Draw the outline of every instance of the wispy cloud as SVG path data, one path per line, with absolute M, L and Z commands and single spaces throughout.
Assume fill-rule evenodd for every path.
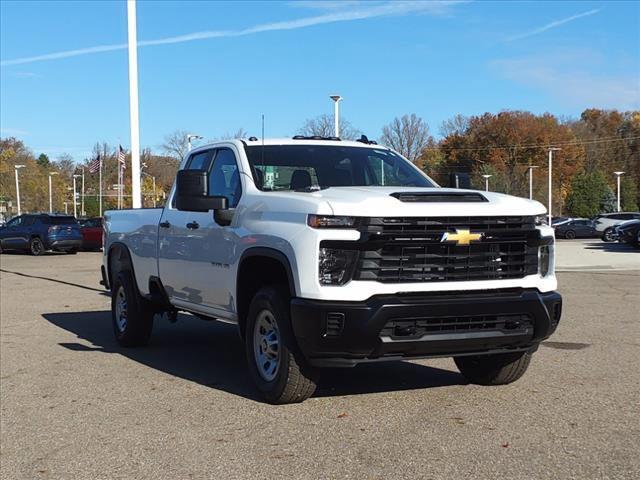
M 328 13 L 291 20 L 261 24 L 238 30 L 224 30 L 204 31 L 157 39 L 139 41 L 138 45 L 142 47 L 181 43 L 215 38 L 244 36 L 267 32 L 293 30 L 324 24 L 353 21 L 392 16 L 399 16 L 411 14 L 438 14 L 461 1 L 442 1 L 438 2 L 416 1 L 388 1 L 384 2 L 354 4 L 355 8 L 343 9 L 339 8 L 333 9 Z M 34 56 L 0 61 L 0 67 L 61 59 L 127 49 L 127 43 L 120 43 L 75 49 Z
M 33 72 L 23 71 L 15 71 L 17 72 L 13 72 L 10 74 L 14 77 L 21 78 L 39 78 L 42 76 Z
M 500 75 L 519 84 L 541 91 L 555 99 L 558 104 L 573 107 L 588 107 L 611 108 L 626 110 L 640 108 L 640 87 L 635 74 L 629 72 L 620 74 L 602 73 L 602 56 L 596 53 L 578 52 L 561 52 L 553 54 L 493 61 L 490 65 Z
M 511 37 L 506 40 L 512 41 L 536 35 L 560 26 L 571 22 L 578 19 L 596 14 L 601 10 L 599 9 L 594 9 L 581 13 L 565 18 L 553 21 L 543 26 L 530 31 L 525 32 Z
M 0 128 L 0 132 L 2 135 L 11 136 L 26 136 L 30 133 L 24 130 L 13 128 Z

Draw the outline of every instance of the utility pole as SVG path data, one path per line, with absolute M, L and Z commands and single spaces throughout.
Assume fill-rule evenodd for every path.
M 331 95 L 330 97 L 334 102 L 334 134 L 335 138 L 340 136 L 339 121 L 339 103 L 343 98 L 339 95 Z
M 613 173 L 616 175 L 617 179 L 617 212 L 621 212 L 621 195 L 620 197 L 621 191 L 621 177 L 625 172 L 621 171 L 617 171 Z
M 49 188 L 49 212 L 53 214 L 52 197 L 52 176 L 58 174 L 58 172 L 49 172 L 48 180 Z
M 19 183 L 19 179 L 18 170 L 25 167 L 25 165 L 14 165 L 15 174 L 16 196 L 18 215 L 21 215 L 21 205 L 20 198 Z
M 551 226 L 552 224 L 552 172 L 553 152 L 561 150 L 561 148 L 555 147 L 549 147 L 548 154 L 548 225 Z
M 528 166 L 529 174 L 529 199 L 533 199 L 533 179 L 532 175 L 533 169 L 538 168 L 538 166 L 530 165 Z
M 129 75 L 130 111 L 131 145 L 132 195 L 132 208 L 136 209 L 141 207 L 141 189 L 139 128 L 138 76 L 137 59 L 137 37 L 136 14 L 136 0 L 127 0 L 128 24 L 128 41 Z

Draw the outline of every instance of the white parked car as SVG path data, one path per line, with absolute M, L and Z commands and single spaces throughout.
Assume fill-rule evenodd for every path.
M 636 212 L 619 212 L 617 213 L 613 213 L 598 215 L 594 220 L 594 224 L 596 231 L 602 233 L 602 239 L 605 241 L 615 241 L 614 231 L 614 227 L 627 221 L 640 219 L 640 213 Z
M 198 316 L 236 324 L 244 344 L 251 377 L 269 403 L 302 402 L 314 392 L 321 367 L 351 367 L 361 362 L 452 356 L 461 372 L 473 383 L 492 385 L 511 383 L 522 376 L 539 344 L 554 332 L 560 319 L 562 303 L 554 270 L 554 231 L 543 223 L 546 208 L 538 202 L 491 192 L 440 188 L 416 166 L 393 151 L 362 138 L 359 142 L 299 137 L 261 141 L 252 139 L 225 141 L 193 149 L 182 162 L 165 208 L 106 211 L 103 282 L 112 291 L 112 323 L 117 342 L 126 347 L 148 342 L 156 313 L 190 312 Z

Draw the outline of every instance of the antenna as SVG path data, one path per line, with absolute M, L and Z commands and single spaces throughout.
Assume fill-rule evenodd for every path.
M 263 179 L 265 176 L 265 171 L 264 154 L 264 150 L 265 128 L 265 118 L 264 114 L 261 115 L 262 131 L 262 138 L 261 157 L 262 169 Z M 262 189 L 264 185 L 260 185 L 259 189 Z

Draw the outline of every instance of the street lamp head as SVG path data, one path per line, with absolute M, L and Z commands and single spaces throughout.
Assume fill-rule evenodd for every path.
M 490 174 L 483 174 L 482 177 L 486 179 L 490 178 L 493 176 Z
M 549 149 L 547 150 L 552 151 L 558 151 L 562 150 L 561 148 L 557 147 L 549 147 Z
M 76 178 L 80 178 L 83 176 L 80 174 L 74 174 L 73 177 Z
M 338 102 L 342 100 L 342 97 L 339 95 L 330 95 L 330 97 L 334 102 Z
M 626 172 L 622 171 L 617 171 L 613 172 L 615 175 L 619 177 L 620 176 L 624 174 Z
M 60 172 L 49 172 L 49 176 L 56 175 L 60 174 L 58 173 Z
M 531 169 L 539 168 L 539 166 L 535 165 L 529 165 L 528 168 Z
M 188 134 L 187 137 L 189 140 L 192 139 L 203 139 L 203 136 L 195 134 Z
M 18 164 L 14 165 L 14 167 L 16 170 L 22 168 L 26 167 L 26 165 L 21 164 Z

